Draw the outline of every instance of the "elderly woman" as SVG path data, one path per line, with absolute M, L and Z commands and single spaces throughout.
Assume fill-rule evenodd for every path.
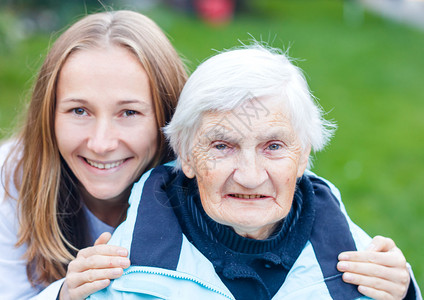
M 132 266 L 107 289 L 91 296 L 92 300 L 106 296 L 113 299 L 118 293 L 131 299 L 353 299 L 363 297 L 354 285 L 345 283 L 336 267 L 340 252 L 365 249 L 371 239 L 349 219 L 334 186 L 306 170 L 311 152 L 321 150 L 331 137 L 333 125 L 322 118 L 320 109 L 313 101 L 302 73 L 282 54 L 268 50 L 259 45 L 220 54 L 206 61 L 192 75 L 183 89 L 175 115 L 165 131 L 178 158 L 175 167 L 171 164 L 159 167 L 144 175 L 134 187 L 130 200 L 131 205 L 126 222 L 119 227 L 111 241 L 129 249 Z M 389 295 L 394 299 L 402 299 L 406 294 L 405 288 L 400 288 Z M 394 268 L 408 278 L 404 262 L 402 267 Z M 419 290 L 412 287 L 408 296 L 414 299 Z M 375 289 L 368 290 L 370 296 L 379 296 Z

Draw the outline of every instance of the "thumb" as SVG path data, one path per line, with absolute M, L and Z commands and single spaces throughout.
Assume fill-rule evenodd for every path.
M 94 244 L 96 247 L 96 245 L 105 244 L 110 240 L 111 236 L 112 235 L 108 232 L 103 232 L 97 239 Z
M 375 236 L 372 240 L 370 244 L 366 249 L 366 251 L 385 252 L 387 252 L 391 250 L 396 247 L 396 246 L 393 240 L 392 239 L 381 236 Z

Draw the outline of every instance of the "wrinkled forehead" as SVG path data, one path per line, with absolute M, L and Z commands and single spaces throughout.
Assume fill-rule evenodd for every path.
M 283 135 L 289 135 L 293 136 L 294 133 L 291 124 L 289 114 L 282 101 L 275 98 L 271 98 L 259 99 L 255 98 L 242 104 L 231 110 L 211 111 L 204 113 L 201 119 L 200 126 L 198 133 L 198 137 L 202 138 L 225 139 L 229 138 L 236 139 L 241 139 L 249 137 L 258 138 L 268 136 L 271 138 L 274 135 L 281 137 Z

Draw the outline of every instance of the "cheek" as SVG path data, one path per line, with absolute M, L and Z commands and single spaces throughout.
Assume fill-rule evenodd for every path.
M 57 116 L 55 116 L 55 123 L 54 130 L 55 138 L 59 146 L 59 148 L 62 143 L 63 137 L 68 130 L 66 128 L 61 120 L 62 119 Z
M 300 156 L 298 153 L 291 152 L 286 158 L 284 161 L 284 165 L 283 169 L 287 175 L 286 176 L 288 179 L 288 181 L 296 179 L 299 166 L 299 162 Z
M 210 157 L 206 148 L 202 146 L 198 145 L 196 146 L 195 146 L 191 152 L 191 157 L 193 162 L 195 166 L 196 172 L 199 176 L 204 177 L 208 177 L 209 175 L 209 169 L 213 167 L 209 161 L 210 161 Z
M 199 143 L 195 145 L 190 149 L 189 154 L 189 162 L 199 184 L 204 183 L 205 188 L 210 189 L 210 186 L 208 182 L 215 183 L 211 177 L 215 177 L 216 165 L 214 160 L 212 159 L 208 150 L 208 147 Z
M 199 189 L 200 197 L 202 201 L 202 205 L 205 207 L 211 207 L 216 205 L 220 205 L 221 201 L 221 193 L 224 183 L 223 176 L 218 172 L 204 170 L 199 173 L 196 177 Z
M 271 165 L 269 169 L 269 175 L 273 185 L 277 192 L 278 198 L 278 202 L 279 206 L 284 207 L 291 204 L 293 197 L 296 185 L 297 175 L 297 162 L 291 159 L 287 159 L 284 163 Z
M 200 157 L 196 166 L 196 170 L 197 172 L 196 177 L 199 189 L 199 193 L 205 197 L 204 199 L 208 199 L 208 203 L 221 205 L 222 201 L 224 201 L 222 197 L 228 189 L 231 184 L 232 180 L 232 175 L 234 171 L 234 164 L 232 160 L 228 159 L 224 161 L 216 161 L 212 159 L 207 155 L 203 155 L 205 156 Z
M 157 143 L 156 141 L 152 141 L 148 142 L 147 141 L 143 143 L 133 144 L 132 146 L 135 151 L 140 159 L 141 159 L 142 164 L 148 164 L 150 161 L 155 155 L 158 150 L 157 147 Z
M 156 124 L 153 124 L 140 124 L 133 127 L 133 130 L 129 130 L 125 133 L 123 132 L 127 144 L 131 145 L 134 151 L 138 153 L 139 156 L 144 157 L 152 157 L 156 153 L 158 144 L 158 130 Z
M 207 215 L 214 219 L 214 211 L 215 211 L 214 207 L 217 200 L 216 199 L 214 195 L 215 193 L 215 188 L 207 183 L 209 183 L 208 177 L 199 176 L 200 174 L 196 176 L 198 186 L 201 203 L 201 204 Z
M 295 191 L 296 185 L 296 177 L 292 176 L 285 178 L 284 182 L 279 181 L 281 182 L 278 184 L 278 192 L 277 190 L 278 198 L 278 205 L 287 213 L 289 212 L 293 199 Z
M 207 215 L 215 221 L 219 223 L 222 223 L 222 216 L 220 207 L 222 206 L 221 200 L 214 197 L 210 197 L 210 195 L 206 195 L 202 193 L 200 193 L 201 203 L 203 208 Z
M 60 121 L 55 123 L 55 138 L 58 146 L 59 152 L 63 155 L 77 147 L 81 144 L 84 139 L 84 132 L 75 128 L 71 126 L 66 122 L 61 122 Z
M 138 147 L 136 154 L 137 154 L 138 158 L 138 166 L 137 170 L 138 175 L 146 171 L 146 167 L 151 163 L 156 154 L 158 150 L 157 143 L 156 141 L 151 141 L 148 143 L 143 143 L 132 147 Z

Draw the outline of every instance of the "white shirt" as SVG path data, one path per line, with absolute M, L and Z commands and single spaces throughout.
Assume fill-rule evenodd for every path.
M 26 245 L 15 247 L 19 228 L 17 206 L 16 200 L 8 198 L 5 199 L 4 180 L 5 175 L 1 172 L 0 193 L 0 300 L 32 299 L 55 300 L 57 297 L 61 287 L 63 279 L 56 281 L 43 290 L 43 287 L 32 287 L 28 279 L 26 272 L 26 261 L 23 256 L 27 248 Z M 87 222 L 91 236 L 96 238 L 102 233 L 106 231 L 113 233 L 114 228 L 104 223 L 96 217 L 85 207 Z M 12 146 L 10 142 L 0 146 L 0 172 L 7 154 Z M 17 198 L 18 194 L 17 190 L 12 190 L 13 197 Z

